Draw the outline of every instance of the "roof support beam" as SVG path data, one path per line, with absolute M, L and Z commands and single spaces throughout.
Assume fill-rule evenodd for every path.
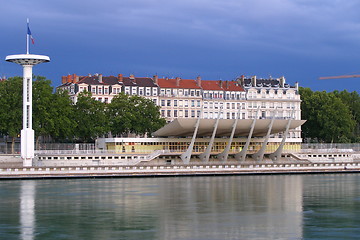
M 281 157 L 281 156 L 286 139 L 287 138 L 290 127 L 291 122 L 295 111 L 295 109 L 294 108 L 291 114 L 287 124 L 286 129 L 283 135 L 282 141 L 279 146 L 275 152 L 270 154 L 270 158 L 274 161 L 278 161 Z
M 223 106 L 221 106 L 220 111 L 219 111 L 217 119 L 215 123 L 213 131 L 209 144 L 206 149 L 205 152 L 200 154 L 199 157 L 203 162 L 208 162 L 210 157 L 211 152 L 215 137 L 219 122 L 222 112 Z
M 246 142 L 243 148 L 239 153 L 235 154 L 235 159 L 239 161 L 244 161 L 246 158 L 247 149 L 248 149 L 253 133 L 255 127 L 256 121 L 257 120 L 260 107 L 259 106 L 256 112 L 256 115 L 252 122 L 250 131 Z
M 220 161 L 225 162 L 228 158 L 229 151 L 231 146 L 231 144 L 233 140 L 234 135 L 238 121 L 239 117 L 240 119 L 240 114 L 241 106 L 238 111 L 237 116 L 232 127 L 232 131 L 228 142 L 226 148 L 225 147 L 224 151 L 217 155 L 218 159 L 220 159 Z
M 186 152 L 182 153 L 180 157 L 181 157 L 182 161 L 186 164 L 188 164 L 190 161 L 194 145 L 196 137 L 199 127 L 201 117 L 202 113 L 202 109 L 200 114 L 201 115 L 199 115 L 196 123 L 195 128 L 191 142 Z
M 264 141 L 260 150 L 252 155 L 252 159 L 253 158 L 258 161 L 262 160 L 264 156 L 264 155 L 267 145 L 270 135 L 275 118 L 277 112 L 277 108 L 276 107 L 273 113 L 273 116 L 270 123 L 268 127 L 268 131 Z

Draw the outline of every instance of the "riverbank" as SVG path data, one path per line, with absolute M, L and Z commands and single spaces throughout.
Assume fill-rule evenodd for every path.
M 107 177 L 150 177 L 185 176 L 227 175 L 250 175 L 273 174 L 310 174 L 333 173 L 360 173 L 360 163 L 283 163 L 281 164 L 223 164 L 201 165 L 180 165 L 158 166 L 98 166 L 76 167 L 32 167 L 10 168 L 0 168 L 0 180 L 13 179 L 34 179 L 57 178 L 84 178 Z

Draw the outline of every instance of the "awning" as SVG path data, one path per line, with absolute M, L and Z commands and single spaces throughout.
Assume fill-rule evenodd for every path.
M 153 136 L 158 137 L 181 136 L 192 136 L 194 132 L 197 120 L 196 118 L 178 118 L 153 133 Z M 197 137 L 211 136 L 217 119 L 201 119 L 200 122 Z M 234 123 L 235 119 L 220 119 L 219 122 L 216 135 L 218 137 L 227 136 L 231 136 L 232 127 Z M 248 136 L 251 129 L 251 125 L 254 119 L 239 119 L 236 127 L 235 136 Z M 268 130 L 268 126 L 270 125 L 271 119 L 257 119 L 254 129 L 253 136 L 257 136 L 261 137 L 266 135 Z M 285 131 L 287 124 L 289 120 L 285 119 L 275 119 L 272 127 L 271 134 L 273 134 Z M 300 126 L 306 122 L 306 120 L 292 120 L 290 125 L 290 129 L 294 129 Z

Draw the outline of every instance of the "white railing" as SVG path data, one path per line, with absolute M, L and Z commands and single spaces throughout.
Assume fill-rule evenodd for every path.
M 300 154 L 305 153 L 311 154 L 324 153 L 351 153 L 355 151 L 352 149 L 342 149 L 332 148 L 330 149 L 301 149 Z

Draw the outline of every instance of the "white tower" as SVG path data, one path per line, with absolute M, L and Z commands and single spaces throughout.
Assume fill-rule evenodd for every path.
M 32 128 L 32 70 L 33 66 L 42 63 L 51 61 L 48 56 L 40 55 L 29 54 L 29 35 L 31 38 L 31 33 L 28 27 L 27 42 L 27 54 L 10 55 L 6 57 L 6 61 L 15 63 L 23 66 L 23 128 L 21 131 L 21 157 L 23 160 L 23 166 L 32 166 L 34 155 L 34 131 Z

